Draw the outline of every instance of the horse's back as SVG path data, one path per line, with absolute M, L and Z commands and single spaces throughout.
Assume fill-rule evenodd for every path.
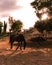
M 24 41 L 24 37 L 23 34 L 19 34 L 17 37 L 17 40 L 20 41 Z

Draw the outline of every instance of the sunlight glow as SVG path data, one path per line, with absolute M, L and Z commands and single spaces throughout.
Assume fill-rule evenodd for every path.
M 22 6 L 22 8 L 18 10 L 14 11 L 10 13 L 12 17 L 13 15 L 13 18 L 18 19 L 20 19 L 23 23 L 24 26 L 23 27 L 24 29 L 28 29 L 33 26 L 38 19 L 35 13 L 33 8 L 32 7 L 31 5 L 30 7 L 30 3 L 34 0 L 25 0 L 27 1 L 23 0 L 18 0 L 20 1 L 16 4 Z
M 12 16 L 16 19 L 20 19 L 23 23 L 25 29 L 27 29 L 32 26 L 34 25 L 38 18 L 37 19 L 36 15 L 31 7 L 27 7 L 25 8 L 21 8 L 23 9 L 13 12 L 11 12 L 11 16 Z
M 45 13 L 49 12 L 49 9 L 45 7 L 45 8 L 42 9 L 38 12 L 41 13 Z
M 47 20 L 48 18 L 48 13 L 45 13 L 43 14 L 41 19 L 43 20 Z

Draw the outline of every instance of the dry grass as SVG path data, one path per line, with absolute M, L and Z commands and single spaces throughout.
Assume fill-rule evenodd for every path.
M 33 42 L 32 44 L 29 40 L 29 43 L 27 40 L 27 47 L 24 51 L 23 49 L 23 52 L 18 49 L 19 50 L 15 51 L 16 45 L 15 47 L 14 45 L 12 50 L 10 49 L 8 48 L 10 48 L 9 43 L 9 39 L 7 38 L 5 39 L 0 41 L 0 65 L 52 65 L 52 47 L 50 47 L 51 45 L 49 47 L 49 44 L 47 48 L 43 43 L 43 45 L 41 44 L 42 45 L 38 47 L 36 42 L 36 44 Z

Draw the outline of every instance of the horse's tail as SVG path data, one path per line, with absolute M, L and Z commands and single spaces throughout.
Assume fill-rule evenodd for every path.
M 24 38 L 24 50 L 26 48 L 27 44 Z

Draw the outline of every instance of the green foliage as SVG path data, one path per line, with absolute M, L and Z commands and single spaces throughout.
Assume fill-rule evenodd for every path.
M 44 8 L 47 8 L 47 11 L 46 11 L 50 16 L 51 19 L 52 13 L 52 0 L 33 0 L 35 1 L 30 4 L 34 7 L 33 8 L 37 9 L 36 10 L 36 12 L 35 12 L 39 19 L 41 20 L 42 13 L 43 14 L 45 14 L 41 12 L 41 13 L 39 13 L 41 9 L 43 11 Z M 45 23 L 41 21 L 36 22 L 34 27 L 38 29 L 38 31 L 43 32 L 44 30 L 48 31 L 52 31 L 52 19 L 47 20 L 49 21 L 45 21 L 47 22 Z
M 5 34 L 6 33 L 7 23 L 6 24 L 4 20 L 4 26 L 3 33 Z
M 38 10 L 39 10 L 45 7 L 50 8 L 52 5 L 52 0 L 33 0 L 35 1 L 30 4 L 34 7 L 32 8 L 38 8 Z
M 21 21 L 19 20 L 15 21 L 14 21 L 11 26 L 11 30 L 13 31 L 17 31 L 21 30 L 21 29 L 23 25 Z
M 52 31 L 52 19 L 49 19 L 45 25 L 46 32 L 47 31 Z
M 9 16 L 8 20 L 10 25 L 11 24 L 12 24 L 14 20 L 13 21 L 13 17 Z
M 39 32 L 43 33 L 44 29 L 45 29 L 44 24 L 44 22 L 38 21 L 37 21 L 34 26 Z
M 0 23 L 0 27 L 3 27 L 3 23 L 1 21 Z
M 52 0 L 34 0 L 34 2 L 31 3 L 32 6 L 33 6 L 33 8 L 35 8 L 36 9 L 36 13 L 39 13 L 40 10 L 42 10 L 43 8 L 48 8 L 49 10 L 50 15 L 52 14 Z M 41 14 L 37 14 L 37 16 L 39 16 L 40 18 Z M 39 15 L 40 15 L 40 16 Z
M 45 22 L 43 21 L 37 21 L 34 26 L 38 31 L 43 33 L 44 30 L 48 31 L 46 32 L 52 31 L 52 19 L 49 19 L 49 20 Z
M 0 22 L 0 35 L 2 32 L 3 23 L 1 22 Z

